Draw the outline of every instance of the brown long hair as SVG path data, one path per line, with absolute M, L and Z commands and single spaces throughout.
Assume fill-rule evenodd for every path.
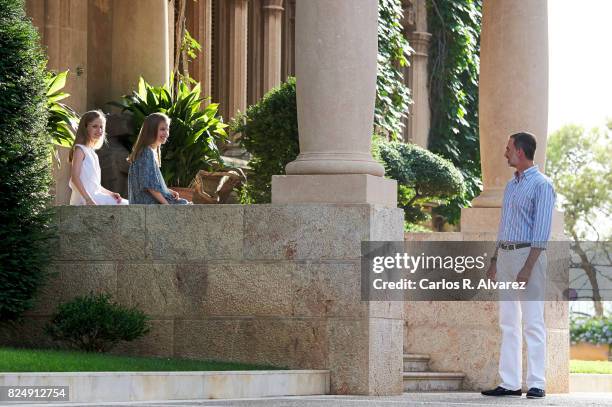
M 81 116 L 76 134 L 74 142 L 69 154 L 69 161 L 72 162 L 75 149 L 77 144 L 79 144 L 87 146 L 90 141 L 88 134 L 87 128 L 90 123 L 97 119 L 101 119 L 106 124 L 106 116 L 102 111 L 98 110 L 93 110 L 85 113 Z M 105 140 L 105 132 L 102 138 L 101 138 L 99 143 L 93 149 L 99 149 L 103 144 Z
M 150 146 L 156 142 L 159 125 L 164 121 L 170 127 L 170 118 L 166 115 L 162 113 L 153 113 L 146 117 L 144 121 L 136 142 L 133 147 L 131 153 L 128 158 L 129 163 L 133 163 L 139 157 L 143 149 Z M 159 146 L 156 151 L 158 164 L 161 168 L 161 151 Z

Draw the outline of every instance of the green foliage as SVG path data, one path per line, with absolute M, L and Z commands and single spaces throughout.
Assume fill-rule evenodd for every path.
M 451 162 L 415 145 L 398 142 L 392 142 L 378 141 L 376 148 L 385 169 L 387 177 L 394 179 L 398 182 L 398 206 L 404 209 L 406 222 L 417 223 L 429 219 L 424 209 L 424 204 L 442 203 L 464 193 L 465 189 L 463 177 Z
M 249 107 L 244 115 L 237 117 L 232 123 L 232 131 L 242 133 L 241 143 L 252 156 L 249 165 L 252 170 L 247 182 L 242 190 L 241 197 L 242 203 L 269 203 L 271 199 L 271 176 L 285 174 L 285 166 L 299 155 L 299 147 L 296 96 L 296 83 L 295 78 L 289 78 L 285 83 L 269 92 L 257 103 Z
M 45 58 L 39 46 L 39 38 L 37 32 L 25 14 L 23 0 L 0 0 L 0 185 L 0 282 L 0 321 L 14 320 L 33 305 L 32 299 L 44 280 L 50 256 L 50 246 L 53 235 L 52 215 L 48 207 L 50 182 L 50 143 L 45 131 L 47 116 L 45 105 Z
M 431 119 L 431 128 L 429 138 L 429 150 L 450 160 L 461 172 L 466 182 L 465 194 L 451 200 L 447 205 L 437 208 L 436 212 L 446 217 L 452 225 L 458 222 L 461 208 L 469 206 L 472 199 L 482 191 L 478 121 L 478 86 L 480 39 L 482 0 L 428 0 L 428 18 L 429 30 L 432 34 L 430 49 L 429 72 Z
M 612 318 L 608 316 L 606 317 L 577 317 L 573 316 L 570 320 L 570 339 L 572 344 L 582 343 L 601 344 L 612 344 Z
M 55 340 L 64 342 L 78 349 L 89 352 L 104 352 L 109 350 L 120 341 L 132 341 L 145 335 L 150 330 L 149 319 L 143 312 L 135 308 L 128 308 L 112 302 L 109 294 L 90 295 L 75 298 L 69 302 L 60 305 L 55 316 L 46 327 L 46 332 Z
M 71 147 L 73 144 L 79 119 L 79 115 L 70 107 L 60 101 L 69 97 L 70 94 L 60 91 L 65 87 L 68 71 L 58 73 L 48 72 L 45 81 L 46 87 L 47 109 L 49 113 L 48 121 L 46 126 L 47 134 L 51 136 L 52 142 L 58 146 Z
M 411 100 L 409 89 L 404 85 L 403 68 L 408 65 L 408 58 L 413 51 L 403 33 L 402 26 L 403 10 L 401 0 L 379 0 L 378 37 L 378 59 L 377 92 L 375 107 L 374 133 L 393 140 L 397 140 L 404 126 L 403 121 L 406 117 Z
M 140 78 L 138 90 L 127 96 L 120 102 L 114 104 L 133 114 L 135 128 L 133 139 L 134 141 L 147 115 L 157 112 L 165 113 L 171 118 L 170 135 L 168 141 L 162 148 L 162 165 L 161 170 L 167 184 L 171 186 L 188 187 L 199 170 L 210 170 L 223 163 L 217 144 L 226 140 L 227 136 L 225 129 L 227 126 L 218 115 L 218 103 L 212 103 L 201 110 L 203 100 L 200 96 L 201 88 L 199 83 L 190 89 L 184 81 L 178 80 L 175 92 L 173 84 L 156 87 L 150 85 Z
M 548 138 L 546 172 L 551 178 L 556 191 L 560 198 L 561 206 L 565 213 L 565 224 L 566 232 L 577 240 L 587 240 L 589 233 L 598 235 L 607 231 L 602 230 L 600 225 L 592 222 L 599 216 L 610 218 L 612 214 L 612 163 L 610 159 L 612 155 L 612 132 L 608 129 L 595 129 L 586 133 L 583 128 L 573 125 L 568 125 L 554 133 Z

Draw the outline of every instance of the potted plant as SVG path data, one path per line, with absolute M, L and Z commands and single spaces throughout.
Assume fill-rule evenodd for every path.
M 191 89 L 184 80 L 179 79 L 175 87 L 173 81 L 163 86 L 156 87 L 150 85 L 140 78 L 137 91 L 123 98 L 119 103 L 112 103 L 133 115 L 134 128 L 133 143 L 146 116 L 155 112 L 165 113 L 171 120 L 170 131 L 170 137 L 162 149 L 162 165 L 161 170 L 167 185 L 181 194 L 186 199 L 191 200 L 189 195 L 192 191 L 190 184 L 200 170 L 211 170 L 219 165 L 223 165 L 221 154 L 217 146 L 228 138 L 225 130 L 227 126 L 218 114 L 218 103 L 211 103 L 203 108 L 202 103 L 206 100 L 201 97 L 201 88 L 199 82 Z

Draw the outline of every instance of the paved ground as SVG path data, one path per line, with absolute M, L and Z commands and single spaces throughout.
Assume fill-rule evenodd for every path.
M 431 393 L 409 394 L 393 397 L 324 396 L 294 397 L 255 399 L 229 400 L 209 400 L 193 401 L 112 403 L 66 404 L 44 404 L 44 406 L 113 406 L 118 407 L 122 406 L 181 407 L 195 407 L 199 406 L 208 407 L 223 407 L 227 406 L 248 407 L 355 407 L 373 406 L 378 407 L 465 407 L 492 406 L 524 406 L 589 407 L 612 406 L 612 393 L 579 393 L 560 395 L 550 395 L 542 400 L 534 400 L 523 398 L 495 398 L 485 397 L 478 394 L 461 392 L 462 393 Z

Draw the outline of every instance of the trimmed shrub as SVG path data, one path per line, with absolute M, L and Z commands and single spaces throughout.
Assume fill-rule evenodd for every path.
M 570 320 L 570 339 L 572 344 L 585 343 L 608 345 L 612 345 L 612 317 L 607 316 L 603 317 L 576 317 L 572 316 Z
M 398 184 L 398 206 L 405 210 L 405 220 L 410 223 L 418 223 L 428 219 L 427 213 L 423 210 L 424 204 L 440 204 L 464 193 L 465 185 L 463 177 L 451 162 L 416 145 L 399 142 L 387 142 L 375 139 L 374 155 L 379 157 L 385 168 L 387 177 L 397 180 Z
M 272 175 L 285 175 L 285 166 L 290 162 L 296 159 L 299 153 L 299 145 L 295 78 L 289 78 L 285 83 L 267 93 L 262 100 L 248 108 L 246 114 L 237 117 L 231 124 L 232 131 L 242 133 L 241 143 L 252 157 L 248 164 L 252 170 L 245 185 L 242 190 L 241 197 L 241 203 L 269 203 L 271 199 L 271 181 Z
M 141 337 L 150 331 L 149 317 L 136 308 L 128 308 L 112 302 L 110 294 L 87 295 L 89 296 L 76 297 L 71 301 L 60 305 L 56 314 L 46 328 L 46 332 L 55 340 L 60 341 L 81 350 L 91 352 L 104 352 L 109 350 L 121 341 L 131 341 Z
M 51 226 L 52 214 L 48 205 L 50 201 L 49 189 L 51 184 L 50 157 L 50 138 L 44 133 L 47 121 L 45 75 L 45 58 L 39 46 L 39 38 L 37 32 L 25 14 L 23 0 L 0 0 L 0 209 L 0 321 L 14 320 L 33 305 L 33 297 L 43 282 L 47 273 L 45 268 L 49 261 L 51 239 L 53 235 Z

